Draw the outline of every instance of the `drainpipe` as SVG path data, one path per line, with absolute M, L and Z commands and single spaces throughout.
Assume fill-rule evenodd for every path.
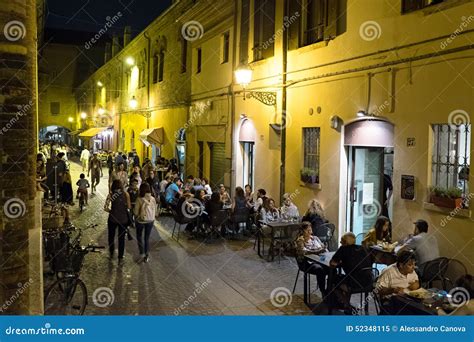
M 236 108 L 234 86 L 234 73 L 236 66 L 236 58 L 238 58 L 237 47 L 237 40 L 238 10 L 238 1 L 234 1 L 234 19 L 233 42 L 233 47 L 232 70 L 232 79 L 231 83 L 229 87 L 229 91 L 231 98 L 230 110 L 231 120 L 231 156 L 230 189 L 232 194 L 234 190 L 236 183 L 236 179 L 235 173 L 236 165 L 235 144 L 238 143 L 234 140 L 237 136 L 235 131 L 234 133 L 235 125 L 235 114 Z
M 286 161 L 286 128 L 287 118 L 286 114 L 287 106 L 287 56 L 288 34 L 288 30 L 285 29 L 282 36 L 282 101 L 281 108 L 282 112 L 281 121 L 281 150 L 280 181 L 280 204 L 285 193 Z M 288 0 L 284 0 L 283 16 L 283 20 L 287 17 L 288 9 Z
M 148 42 L 147 57 L 147 109 L 151 108 L 150 107 L 150 68 L 151 62 L 150 64 L 151 48 L 151 40 L 149 36 L 147 31 L 144 32 L 144 37 L 146 38 Z M 151 113 L 147 113 L 146 117 L 146 121 L 147 129 L 149 128 L 150 123 L 150 119 Z M 149 146 L 147 146 L 146 149 L 146 158 L 148 158 L 149 154 Z

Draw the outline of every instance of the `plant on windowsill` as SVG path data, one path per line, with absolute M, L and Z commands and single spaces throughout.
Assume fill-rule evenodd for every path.
M 462 199 L 462 192 L 460 189 L 453 187 L 445 189 L 440 187 L 432 186 L 430 189 L 430 202 L 434 204 L 439 207 L 444 207 L 453 209 L 456 208 L 462 208 L 463 204 Z
M 301 181 L 305 183 L 306 184 L 319 184 L 319 176 L 317 171 L 309 168 L 303 168 L 302 170 L 301 168 L 300 175 Z

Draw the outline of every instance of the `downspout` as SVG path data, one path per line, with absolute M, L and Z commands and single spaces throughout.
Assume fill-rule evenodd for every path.
M 147 57 L 147 111 L 150 107 L 150 69 L 151 61 L 150 63 L 151 51 L 151 39 L 149 36 L 147 31 L 144 32 L 144 37 L 146 38 L 148 42 Z M 150 121 L 151 113 L 147 112 L 146 117 L 146 128 L 148 129 L 150 125 Z M 149 146 L 147 146 L 146 149 L 146 158 L 150 157 L 149 156 Z
M 286 128 L 287 118 L 286 114 L 287 106 L 287 56 L 288 34 L 288 30 L 285 29 L 282 36 L 282 104 L 281 111 L 282 109 L 281 120 L 281 153 L 280 160 L 281 158 L 280 173 L 280 204 L 284 196 L 285 191 L 286 165 Z M 288 0 L 284 0 L 283 9 L 283 20 L 287 19 L 288 7 Z
M 232 79 L 231 83 L 229 87 L 229 91 L 231 98 L 231 137 L 231 161 L 230 184 L 230 188 L 232 193 L 234 188 L 235 190 L 236 180 L 235 172 L 236 168 L 236 157 L 235 153 L 236 149 L 235 147 L 236 141 L 236 132 L 234 132 L 235 126 L 235 119 L 236 105 L 234 87 L 234 72 L 236 68 L 236 59 L 238 55 L 237 50 L 237 35 L 238 13 L 238 7 L 239 0 L 234 0 L 234 18 L 233 41 L 233 47 L 232 70 Z

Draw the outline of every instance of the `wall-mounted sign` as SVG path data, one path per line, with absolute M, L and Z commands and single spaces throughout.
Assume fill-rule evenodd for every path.
M 414 147 L 416 143 L 416 141 L 414 137 L 410 137 L 408 138 L 407 139 L 407 147 Z
M 414 200 L 415 198 L 415 177 L 411 175 L 402 175 L 401 178 L 401 198 L 403 199 L 410 200 Z

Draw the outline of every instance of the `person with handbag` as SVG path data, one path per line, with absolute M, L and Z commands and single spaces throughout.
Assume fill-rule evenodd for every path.
M 118 256 L 119 264 L 123 262 L 125 247 L 125 239 L 127 228 L 130 223 L 129 211 L 131 207 L 130 197 L 128 193 L 124 191 L 123 184 L 119 179 L 115 179 L 112 183 L 110 192 L 105 203 L 104 210 L 109 213 L 108 222 L 108 238 L 110 258 L 112 259 L 115 251 L 115 237 L 117 229 L 118 231 Z
M 149 240 L 151 232 L 154 226 L 154 222 L 156 213 L 156 201 L 152 194 L 151 186 L 145 182 L 140 185 L 139 194 L 134 207 L 134 213 L 136 225 L 136 229 L 137 241 L 140 255 L 145 263 L 149 261 Z

